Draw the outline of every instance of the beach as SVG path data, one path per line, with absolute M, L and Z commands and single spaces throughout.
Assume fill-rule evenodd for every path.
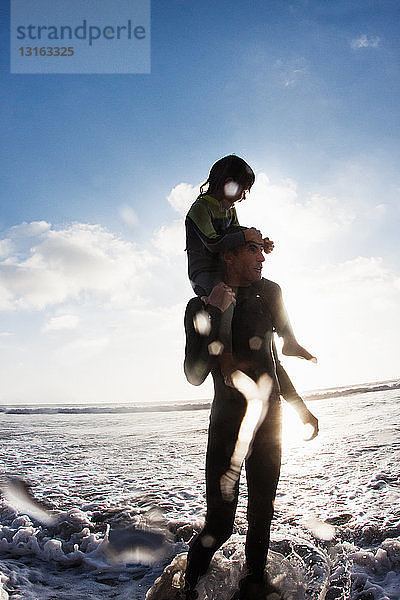
M 147 591 L 174 555 L 187 550 L 187 542 L 204 519 L 204 465 L 209 410 L 208 404 L 199 402 L 190 406 L 148 407 L 135 410 L 123 405 L 65 407 L 47 406 L 1 407 L 1 473 L 30 481 L 35 498 L 45 502 L 58 519 L 58 526 L 51 528 L 19 512 L 7 501 L 2 502 L 0 514 L 0 600 L 23 598 L 29 600 L 116 598 L 143 600 Z M 400 476 L 398 468 L 400 453 L 400 393 L 398 381 L 382 384 L 355 386 L 346 390 L 332 390 L 313 395 L 308 406 L 320 420 L 320 435 L 312 442 L 304 441 L 300 423 L 290 407 L 285 408 L 284 446 L 281 477 L 277 494 L 272 532 L 272 549 L 279 549 L 284 542 L 304 543 L 325 557 L 329 578 L 326 597 L 356 600 L 400 599 Z M 166 555 L 153 565 L 107 560 L 107 528 L 140 523 L 153 514 L 168 534 Z M 242 546 L 246 529 L 246 486 L 243 472 L 234 539 L 235 546 Z

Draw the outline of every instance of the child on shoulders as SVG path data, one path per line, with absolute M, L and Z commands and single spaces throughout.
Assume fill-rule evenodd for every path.
M 208 180 L 200 187 L 200 194 L 191 207 L 186 217 L 186 247 L 188 259 L 188 275 L 196 295 L 207 297 L 215 285 L 223 281 L 224 275 L 224 265 L 218 253 L 252 241 L 258 243 L 261 233 L 255 228 L 240 228 L 234 204 L 245 199 L 255 180 L 254 172 L 244 160 L 235 155 L 229 155 L 216 162 L 211 168 Z M 268 303 L 274 327 L 278 335 L 283 338 L 282 354 L 295 356 L 316 362 L 316 358 L 297 342 L 284 306 L 279 285 L 271 281 L 263 279 L 262 294 Z M 232 356 L 231 329 L 234 303 L 222 314 L 220 338 L 223 348 L 220 358 L 221 370 L 227 385 L 232 385 L 231 376 L 234 369 Z M 273 250 L 274 244 L 269 238 L 263 238 L 264 250 L 267 254 Z M 204 191 L 206 184 L 208 188 Z

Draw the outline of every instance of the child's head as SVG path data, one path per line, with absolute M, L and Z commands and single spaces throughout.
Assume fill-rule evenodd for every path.
M 217 198 L 225 196 L 225 186 L 227 182 L 232 182 L 233 185 L 237 184 L 243 191 L 250 190 L 255 180 L 255 176 L 253 171 L 249 165 L 242 159 L 235 155 L 228 155 L 217 161 L 211 168 L 208 179 L 200 188 L 200 194 L 204 193 L 203 188 L 208 184 L 207 194 L 214 194 Z

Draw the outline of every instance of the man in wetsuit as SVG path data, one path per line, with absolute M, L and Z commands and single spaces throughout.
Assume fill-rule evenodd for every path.
M 266 372 L 272 379 L 272 391 L 269 399 L 267 412 L 254 436 L 250 455 L 245 459 L 248 489 L 248 529 L 245 546 L 247 575 L 241 582 L 239 600 L 265 600 L 268 594 L 275 590 L 264 574 L 269 542 L 274 500 L 280 472 L 281 452 L 281 416 L 280 395 L 293 404 L 303 422 L 313 427 L 312 439 L 318 432 L 318 422 L 298 395 L 285 371 L 277 359 L 273 341 L 273 327 L 267 303 L 263 296 L 262 264 L 265 260 L 263 254 L 263 241 L 260 234 L 259 242 L 248 242 L 236 249 L 223 252 L 222 257 L 226 264 L 225 283 L 218 283 L 207 298 L 194 298 L 188 302 L 185 317 L 186 343 L 184 373 L 191 384 L 200 385 L 211 371 L 213 377 L 215 393 L 211 412 L 206 463 L 206 483 L 207 513 L 204 527 L 190 546 L 185 577 L 185 599 L 190 600 L 198 597 L 195 587 L 199 578 L 206 573 L 213 554 L 231 536 L 238 498 L 239 480 L 235 483 L 233 500 L 225 498 L 221 489 L 221 477 L 228 472 L 247 402 L 240 392 L 224 383 L 218 360 L 210 354 L 209 349 L 218 339 L 221 314 L 233 302 L 235 306 L 232 328 L 232 346 L 236 367 L 256 382 Z M 206 311 L 209 324 L 205 331 L 199 333 L 194 324 L 199 311 Z

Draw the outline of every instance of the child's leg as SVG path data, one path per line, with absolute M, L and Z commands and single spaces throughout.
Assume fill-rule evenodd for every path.
M 196 295 L 200 297 L 204 296 L 208 296 L 211 292 L 214 286 L 223 281 L 223 276 L 218 272 L 202 272 L 196 276 L 196 280 L 190 280 L 191 285 Z
M 222 344 L 219 356 L 220 368 L 226 384 L 232 386 L 231 376 L 234 369 L 232 353 L 232 322 L 234 310 L 234 305 L 230 303 L 230 306 L 222 313 L 219 334 L 219 340 Z M 205 272 L 198 275 L 195 281 L 190 281 L 194 291 L 200 297 L 209 295 L 214 286 L 223 281 L 222 275 L 218 273 L 211 273 Z
M 317 359 L 298 343 L 294 334 L 284 303 L 280 286 L 276 283 L 266 279 L 262 279 L 262 290 L 263 296 L 268 303 L 274 327 L 278 335 L 283 338 L 282 354 L 290 356 L 296 356 L 317 363 Z
M 234 309 L 234 305 L 232 304 L 221 314 L 221 322 L 219 334 L 219 340 L 224 347 L 220 350 L 223 352 L 232 354 L 232 321 Z M 214 286 L 223 281 L 223 276 L 219 273 L 203 272 L 198 275 L 195 281 L 190 281 L 196 295 L 200 297 L 204 296 L 208 296 L 211 292 Z
M 234 363 L 232 352 L 232 322 L 234 311 L 234 305 L 233 303 L 222 313 L 219 334 L 220 341 L 222 345 L 222 350 L 219 361 L 220 363 L 221 372 L 223 376 L 225 384 L 231 387 L 234 387 L 232 380 L 232 373 L 236 370 Z

